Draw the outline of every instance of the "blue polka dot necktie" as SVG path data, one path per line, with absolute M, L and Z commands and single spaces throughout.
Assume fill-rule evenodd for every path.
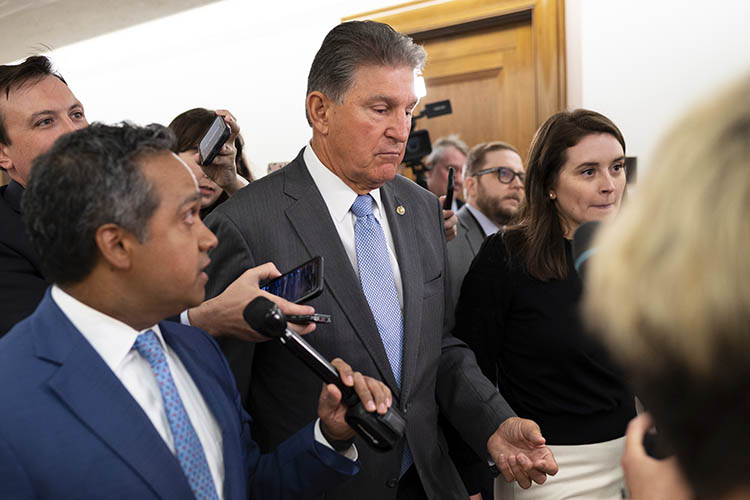
M 397 383 L 401 386 L 401 374 L 403 339 L 403 319 L 384 233 L 379 221 L 373 214 L 373 199 L 369 194 L 357 196 L 351 208 L 356 218 L 354 230 L 357 261 L 361 286 L 376 323 L 393 373 Z M 413 462 L 409 448 L 406 443 L 401 464 L 401 475 L 405 472 Z
M 134 347 L 149 363 L 156 379 L 164 403 L 164 407 L 174 443 L 175 453 L 196 499 L 201 500 L 218 500 L 214 482 L 201 444 L 182 402 L 169 369 L 165 355 L 154 331 L 148 330 L 137 337 Z

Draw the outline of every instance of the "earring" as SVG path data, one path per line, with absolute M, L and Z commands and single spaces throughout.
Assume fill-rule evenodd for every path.
M 549 198 L 553 200 L 555 199 L 555 196 L 553 192 L 550 192 L 549 194 Z

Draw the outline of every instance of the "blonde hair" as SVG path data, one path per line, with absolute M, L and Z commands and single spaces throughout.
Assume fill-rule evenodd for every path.
M 650 172 L 637 195 L 610 226 L 603 229 L 595 241 L 597 252 L 588 269 L 584 307 L 585 316 L 610 345 L 613 354 L 628 366 L 652 372 L 661 370 L 664 364 L 674 360 L 699 377 L 732 369 L 722 365 L 722 351 L 750 353 L 750 74 L 746 74 L 740 82 L 690 113 L 666 136 L 657 152 Z

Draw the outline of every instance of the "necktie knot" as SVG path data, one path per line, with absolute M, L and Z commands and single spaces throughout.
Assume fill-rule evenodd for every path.
M 359 195 L 355 200 L 352 205 L 351 210 L 357 218 L 369 216 L 373 214 L 373 210 L 372 206 L 373 198 L 368 194 L 366 195 Z
M 160 356 L 163 356 L 163 351 L 154 331 L 153 330 L 149 330 L 137 336 L 134 346 L 141 356 L 147 360 L 152 367 L 159 361 Z

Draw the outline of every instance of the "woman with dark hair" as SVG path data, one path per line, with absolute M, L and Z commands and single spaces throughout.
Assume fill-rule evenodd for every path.
M 516 485 L 495 481 L 496 499 L 618 498 L 624 485 L 620 460 L 627 423 L 635 414 L 634 401 L 619 372 L 598 342 L 584 332 L 578 310 L 582 282 L 574 267 L 570 244 L 575 230 L 584 222 L 610 219 L 618 213 L 625 188 L 625 142 L 619 130 L 609 119 L 594 111 L 578 110 L 554 114 L 537 130 L 528 155 L 525 187 L 526 203 L 515 226 L 486 240 L 465 277 L 457 307 L 455 335 L 467 342 L 474 351 L 483 371 L 498 387 L 517 415 L 537 422 L 559 464 L 559 473 L 542 484 L 523 491 Z
M 211 111 L 203 108 L 195 108 L 184 112 L 173 119 L 169 126 L 177 138 L 176 152 L 192 170 L 198 182 L 202 197 L 200 218 L 203 218 L 235 192 L 254 180 L 243 154 L 244 141 L 239 132 L 239 126 L 233 116 L 226 110 Z M 215 119 L 217 115 L 223 116 L 232 133 L 221 151 L 210 165 L 204 166 L 199 165 L 198 144 Z

